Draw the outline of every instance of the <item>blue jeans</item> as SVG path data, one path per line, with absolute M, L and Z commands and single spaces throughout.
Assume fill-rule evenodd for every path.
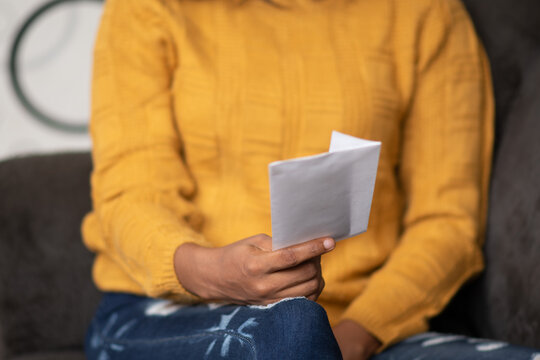
M 337 359 L 341 357 L 338 345 L 334 338 L 324 309 L 316 303 L 303 298 L 285 300 L 269 306 L 245 306 L 206 304 L 181 306 L 168 301 L 123 294 L 105 294 L 86 336 L 85 350 L 88 360 L 109 360 L 124 359 L 129 360 L 196 359 Z
M 340 359 L 341 355 L 324 310 L 321 306 L 304 298 L 287 299 L 269 306 L 247 306 L 204 304 L 183 306 L 168 301 L 124 294 L 109 293 L 104 296 L 86 336 L 85 350 L 88 360 L 147 359 L 310 359 Z M 407 359 L 464 360 L 491 359 L 518 360 L 540 360 L 540 352 L 529 349 L 487 340 L 472 339 L 460 336 L 425 333 L 406 340 L 375 356 L 372 360 L 403 360 Z
M 371 360 L 469 360 L 540 360 L 540 352 L 533 349 L 511 345 L 507 343 L 484 339 L 471 338 L 459 335 L 442 334 L 430 332 L 417 335 L 409 338 L 389 348 L 385 351 L 372 358 Z

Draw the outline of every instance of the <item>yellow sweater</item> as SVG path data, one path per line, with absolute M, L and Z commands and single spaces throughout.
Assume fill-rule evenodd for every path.
M 439 312 L 463 283 L 482 269 L 481 243 L 492 140 L 492 98 L 488 66 L 468 16 L 457 0 L 276 0 L 274 5 L 261 0 L 109 0 L 106 4 L 95 48 L 91 125 L 94 167 L 92 178 L 93 211 L 83 221 L 85 245 L 97 254 L 92 274 L 99 289 L 170 298 L 186 302 L 195 300 L 177 281 L 173 267 L 173 250 L 187 241 L 210 246 L 222 246 L 257 233 L 271 233 L 267 164 L 273 161 L 327 151 L 332 130 L 383 142 L 368 232 L 338 243 L 335 250 L 322 258 L 326 286 L 319 301 L 327 311 L 332 324 L 346 317 L 361 323 L 386 345 L 427 328 L 427 319 Z

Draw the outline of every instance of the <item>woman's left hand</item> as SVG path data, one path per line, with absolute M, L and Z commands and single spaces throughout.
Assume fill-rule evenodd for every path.
M 344 360 L 368 360 L 377 350 L 381 346 L 381 342 L 367 331 L 365 328 L 353 320 L 345 319 L 335 326 L 333 328 L 334 335 L 339 345 Z

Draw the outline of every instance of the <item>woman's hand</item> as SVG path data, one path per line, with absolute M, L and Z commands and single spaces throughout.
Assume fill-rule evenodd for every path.
M 340 348 L 344 360 L 368 360 L 377 350 L 381 346 L 381 342 L 367 331 L 363 326 L 352 320 L 345 319 L 335 326 L 333 327 L 333 331 Z
M 336 244 L 332 238 L 321 238 L 275 251 L 271 251 L 271 238 L 263 233 L 236 242 L 227 246 L 216 248 L 207 248 L 191 243 L 185 243 L 177 248 L 174 258 L 174 264 L 177 277 L 185 289 L 206 300 L 215 300 L 243 304 L 268 304 L 287 297 L 304 296 L 311 300 L 316 300 L 324 287 L 324 282 L 321 271 L 320 256 L 332 250 Z

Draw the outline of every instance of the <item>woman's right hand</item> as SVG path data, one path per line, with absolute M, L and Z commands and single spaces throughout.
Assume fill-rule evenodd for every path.
M 324 282 L 321 271 L 320 256 L 332 250 L 336 244 L 332 238 L 321 238 L 274 251 L 271 250 L 272 238 L 264 234 L 258 234 L 223 247 L 213 248 L 203 247 L 193 243 L 185 243 L 178 247 L 174 256 L 174 267 L 178 279 L 185 289 L 206 300 L 221 301 L 242 304 L 269 304 L 287 297 L 304 296 L 311 300 L 316 300 L 324 287 Z

